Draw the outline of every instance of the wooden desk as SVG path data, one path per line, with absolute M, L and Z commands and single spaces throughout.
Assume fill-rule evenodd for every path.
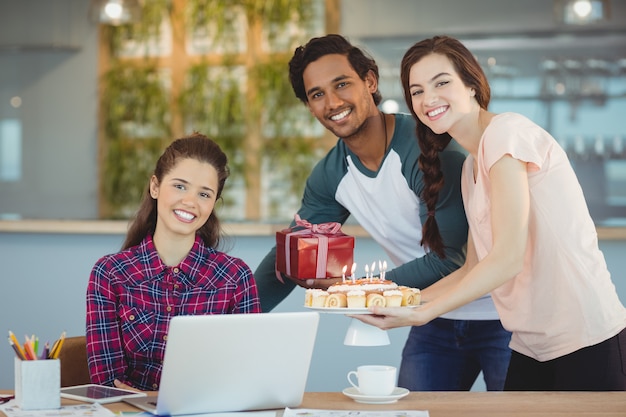
M 340 393 L 306 393 L 301 408 L 349 409 L 362 410 L 428 410 L 431 417 L 525 417 L 553 416 L 572 417 L 585 416 L 622 417 L 626 416 L 626 392 L 602 392 L 598 393 L 586 392 L 427 392 L 413 392 L 396 403 L 387 405 L 369 405 L 357 403 Z
M 622 417 L 626 416 L 626 392 L 461 392 L 412 392 L 406 397 L 393 404 L 379 405 L 360 404 L 338 392 L 323 393 L 307 392 L 299 408 L 345 410 L 428 410 L 431 417 L 541 417 L 546 416 L 569 417 Z M 124 403 L 115 403 L 105 405 L 114 412 L 125 411 L 138 411 L 133 407 Z M 77 401 L 62 400 L 64 405 L 81 404 Z

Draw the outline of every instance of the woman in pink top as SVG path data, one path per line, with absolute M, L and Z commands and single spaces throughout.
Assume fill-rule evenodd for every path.
M 626 390 L 626 310 L 618 298 L 603 256 L 598 247 L 596 230 L 587 208 L 582 190 L 565 153 L 550 134 L 522 115 L 513 113 L 495 114 L 487 111 L 490 98 L 490 89 L 485 75 L 471 52 L 456 39 L 439 36 L 416 43 L 406 53 L 401 64 L 401 77 L 407 104 L 417 121 L 417 133 L 422 154 L 420 161 L 423 170 L 428 173 L 424 198 L 435 198 L 440 187 L 438 153 L 453 138 L 469 152 L 462 172 L 462 192 L 469 228 L 467 260 L 463 267 L 422 291 L 423 306 L 414 309 L 372 307 L 373 315 L 358 316 L 362 321 L 387 329 L 401 326 L 422 325 L 487 293 L 491 293 L 504 326 L 513 333 L 510 345 L 513 350 L 505 390 Z M 430 229 L 423 232 L 428 243 L 440 239 L 435 222 Z

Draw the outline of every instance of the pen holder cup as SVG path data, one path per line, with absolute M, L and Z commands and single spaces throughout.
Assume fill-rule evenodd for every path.
M 15 400 L 17 405 L 23 410 L 32 410 L 55 409 L 60 408 L 60 359 L 30 360 L 22 360 L 15 357 Z

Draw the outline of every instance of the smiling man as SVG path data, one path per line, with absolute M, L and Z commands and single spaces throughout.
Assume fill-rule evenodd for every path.
M 323 126 L 338 137 L 337 143 L 315 167 L 307 180 L 299 216 L 314 224 L 333 222 L 344 223 L 350 215 L 378 242 L 396 266 L 386 277 L 400 285 L 424 288 L 460 267 L 464 263 L 467 226 L 460 190 L 460 175 L 465 153 L 453 140 L 439 153 L 444 185 L 434 202 L 421 200 L 425 173 L 418 168 L 420 152 L 416 136 L 416 126 L 410 114 L 385 114 L 377 108 L 382 98 L 378 88 L 379 73 L 375 61 L 340 35 L 328 35 L 311 39 L 306 45 L 297 48 L 289 64 L 289 76 L 295 94 Z M 508 345 L 511 335 L 502 328 L 491 299 L 487 296 L 432 322 L 425 326 L 412 328 L 404 352 L 397 385 L 413 390 L 469 390 L 482 369 L 489 390 L 500 390 L 503 386 L 510 355 Z M 307 280 L 287 279 L 282 283 L 276 278 L 275 267 L 276 251 L 273 247 L 254 273 L 263 311 L 270 311 L 297 286 L 325 288 L 340 279 Z M 440 245 L 422 247 L 422 226 L 430 218 L 436 218 L 442 238 Z

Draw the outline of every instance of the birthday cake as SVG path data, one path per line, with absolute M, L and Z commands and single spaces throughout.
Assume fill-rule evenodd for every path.
M 420 304 L 420 289 L 403 286 L 399 286 L 395 283 L 391 281 L 381 279 L 376 277 L 354 280 L 350 280 L 334 284 L 326 290 L 316 289 L 307 289 L 305 292 L 305 306 L 309 307 L 326 308 L 366 308 L 372 306 L 384 306 L 388 307 L 399 306 L 415 306 Z

